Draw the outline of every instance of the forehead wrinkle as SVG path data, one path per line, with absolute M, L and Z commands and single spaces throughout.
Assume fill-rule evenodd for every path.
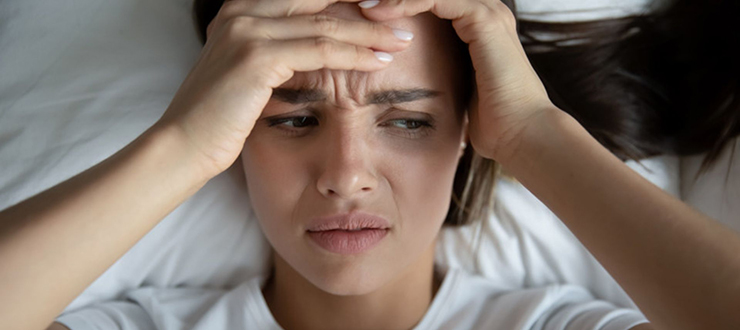
M 372 73 L 356 71 L 332 70 L 323 69 L 311 72 L 304 72 L 298 73 L 289 81 L 274 89 L 273 97 L 284 101 L 289 100 L 296 101 L 288 103 L 301 103 L 301 101 L 319 102 L 339 104 L 353 101 L 354 105 L 363 105 L 363 96 L 371 90 L 372 86 L 379 85 L 379 82 L 374 82 L 371 76 Z M 333 98 L 335 102 L 331 102 Z
M 293 104 L 303 104 L 307 103 L 320 102 L 326 100 L 327 95 L 324 91 L 317 89 L 308 89 L 302 88 L 298 89 L 282 88 L 275 88 L 272 94 L 272 98 L 288 103 Z
M 353 101 L 354 105 L 359 105 L 364 106 L 363 97 L 361 97 L 370 91 L 371 79 L 371 73 L 358 71 L 345 71 L 345 76 L 346 80 L 345 84 L 346 90 L 349 94 L 349 98 Z
M 371 78 L 371 73 L 358 71 L 334 70 L 323 69 L 317 72 L 305 73 L 306 78 L 295 84 L 291 84 L 293 87 L 301 89 L 312 89 L 319 90 L 327 96 L 322 102 L 326 105 L 330 105 L 340 110 L 351 110 L 355 108 L 364 106 L 364 95 L 370 90 L 369 86 L 372 85 Z

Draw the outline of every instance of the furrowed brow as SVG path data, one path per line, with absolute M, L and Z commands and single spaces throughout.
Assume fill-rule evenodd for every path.
M 273 89 L 271 98 L 280 101 L 292 104 L 302 104 L 322 101 L 326 100 L 327 96 L 325 92 L 321 90 L 317 89 L 300 89 L 278 88 Z
M 426 99 L 434 98 L 442 95 L 442 92 L 428 89 L 416 88 L 417 89 L 394 90 L 387 90 L 378 92 L 371 95 L 367 98 L 366 104 L 394 104 L 411 102 Z M 319 89 L 306 89 L 274 88 L 271 98 L 280 101 L 292 104 L 301 104 L 324 101 L 328 98 L 327 94 L 323 91 Z
M 419 89 L 395 90 L 382 91 L 371 95 L 368 99 L 367 104 L 391 104 L 411 102 L 419 100 L 433 98 L 442 95 L 442 92 L 428 89 L 424 89 L 418 88 Z

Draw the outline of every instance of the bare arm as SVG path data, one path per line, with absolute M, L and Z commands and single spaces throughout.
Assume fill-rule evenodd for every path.
M 512 147 L 512 158 L 502 165 L 560 217 L 560 218 L 615 278 L 651 321 L 656 329 L 740 329 L 740 314 L 736 311 L 740 303 L 740 238 L 736 233 L 698 212 L 655 186 L 631 170 L 598 143 L 571 117 L 556 108 L 541 115 L 536 125 L 530 125 Z
M 408 48 L 411 42 L 397 37 L 390 26 L 340 18 L 327 30 L 326 20 L 312 17 L 337 0 L 301 2 L 295 1 L 279 2 L 226 1 L 229 10 L 221 10 L 208 30 L 208 40 L 199 58 L 158 123 L 166 123 L 148 131 L 128 146 L 104 162 L 57 186 L 0 213 L 0 329 L 44 329 L 81 292 L 169 213 L 203 186 L 210 178 L 227 169 L 239 156 L 246 140 L 275 88 L 289 80 L 296 71 L 339 70 L 376 71 L 387 67 L 389 58 L 385 52 L 396 52 Z M 297 20 L 289 15 L 303 15 Z M 271 24 L 257 24 L 264 20 Z
M 68 304 L 171 211 L 202 187 L 209 179 L 190 160 L 190 152 L 174 130 L 157 129 L 153 127 L 123 149 L 101 163 L 58 185 L 12 207 L 0 212 L 0 266 L 0 329 L 41 329 L 49 325 Z
M 738 234 L 701 214 L 642 178 L 603 147 L 571 117 L 554 106 L 544 85 L 529 61 L 520 40 L 514 13 L 500 0 L 398 0 L 383 1 L 363 9 L 363 14 L 372 20 L 386 21 L 430 11 L 438 17 L 451 20 L 461 40 L 466 42 L 475 71 L 477 93 L 469 109 L 469 133 L 471 143 L 478 154 L 498 161 L 556 214 L 626 290 L 657 329 L 740 329 L 740 238 Z

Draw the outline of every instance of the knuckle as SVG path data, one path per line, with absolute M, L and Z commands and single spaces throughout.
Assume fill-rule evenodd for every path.
M 355 45 L 351 48 L 353 48 L 354 59 L 354 63 L 359 63 L 367 59 L 369 55 L 370 50 L 363 47 L 357 46 Z
M 231 19 L 225 23 L 227 33 L 231 36 L 237 36 L 242 35 L 252 30 L 256 23 L 256 19 L 252 17 L 246 16 L 238 16 Z
M 311 18 L 317 30 L 321 33 L 325 35 L 335 35 L 339 31 L 340 27 L 340 23 L 339 19 L 333 17 L 322 15 L 316 15 Z
M 255 17 L 249 16 L 238 16 L 232 19 L 232 21 L 241 29 L 250 29 L 257 25 L 259 21 L 259 19 Z
M 337 47 L 336 43 L 333 39 L 325 37 L 319 37 L 315 39 L 315 46 L 319 53 L 323 58 L 328 58 L 332 56 L 337 51 Z
M 226 1 L 222 3 L 221 10 L 223 12 L 227 12 L 237 7 L 237 5 L 240 5 L 235 1 Z
M 375 35 L 379 37 L 381 37 L 392 34 L 392 28 L 386 25 L 378 23 L 372 22 L 368 22 L 365 24 L 368 24 L 371 31 L 373 35 Z
M 470 18 L 472 25 L 478 26 L 482 28 L 482 30 L 477 32 L 481 33 L 485 31 L 498 33 L 508 31 L 515 31 L 517 25 L 515 16 L 511 9 L 506 4 L 499 0 L 492 0 L 479 2 L 477 10 L 472 10 Z
M 510 25 L 516 25 L 516 20 L 515 16 L 513 12 L 506 4 L 501 1 L 495 1 L 491 6 L 492 12 L 496 19 Z
M 222 5 L 219 11 L 218 15 L 229 17 L 235 16 L 243 12 L 245 3 L 243 3 L 240 1 L 225 1 Z

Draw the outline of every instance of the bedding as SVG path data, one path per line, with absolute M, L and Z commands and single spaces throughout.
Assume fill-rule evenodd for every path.
M 190 16 L 191 0 L 125 1 L 71 0 L 63 1 L 37 1 L 3 0 L 0 12 L 0 147 L 0 210 L 5 208 L 59 183 L 105 159 L 132 141 L 154 123 L 164 112 L 180 84 L 198 57 L 200 48 Z M 235 166 L 207 183 L 202 189 L 170 214 L 68 306 L 70 310 L 96 301 L 114 299 L 127 290 L 145 285 L 168 286 L 234 286 L 266 269 L 269 251 L 256 221 L 251 221 L 241 166 Z
M 584 21 L 631 16 L 654 11 L 664 8 L 675 0 L 560 0 L 517 0 L 516 3 L 519 17 L 524 19 L 545 22 L 567 22 Z
M 0 14 L 0 209 L 6 208 L 49 188 L 102 161 L 135 139 L 162 115 L 180 84 L 198 57 L 200 48 L 190 14 L 192 0 L 123 1 L 73 0 L 64 1 L 42 0 L 34 1 L 4 0 Z M 249 205 L 241 166 L 239 162 L 206 184 L 202 189 L 165 218 L 67 307 L 66 312 L 125 297 L 126 292 L 142 287 L 178 288 L 193 287 L 224 289 L 236 287 L 247 279 L 264 274 L 270 266 L 270 249 L 260 230 Z M 494 216 L 469 227 L 444 230 L 440 236 L 436 258 L 441 265 L 453 266 L 486 276 L 512 288 L 531 287 L 559 283 L 577 284 L 588 288 L 594 296 L 624 307 L 634 305 L 608 274 L 547 208 L 518 183 L 503 178 L 499 181 Z M 711 214 L 716 206 L 703 194 L 715 194 L 713 179 L 700 180 L 695 187 L 679 187 L 679 158 L 663 156 L 628 165 L 670 193 L 687 197 Z M 544 11 L 559 7 L 526 6 L 520 0 L 522 11 L 547 20 Z M 596 17 L 605 14 L 604 8 L 590 7 L 586 10 Z M 552 12 L 558 19 L 577 18 L 562 12 Z M 737 222 L 737 207 L 734 214 L 722 217 Z M 688 166 L 693 166 L 693 159 L 682 160 Z M 549 2 L 530 0 L 533 5 Z M 711 172 L 706 177 L 724 174 Z

